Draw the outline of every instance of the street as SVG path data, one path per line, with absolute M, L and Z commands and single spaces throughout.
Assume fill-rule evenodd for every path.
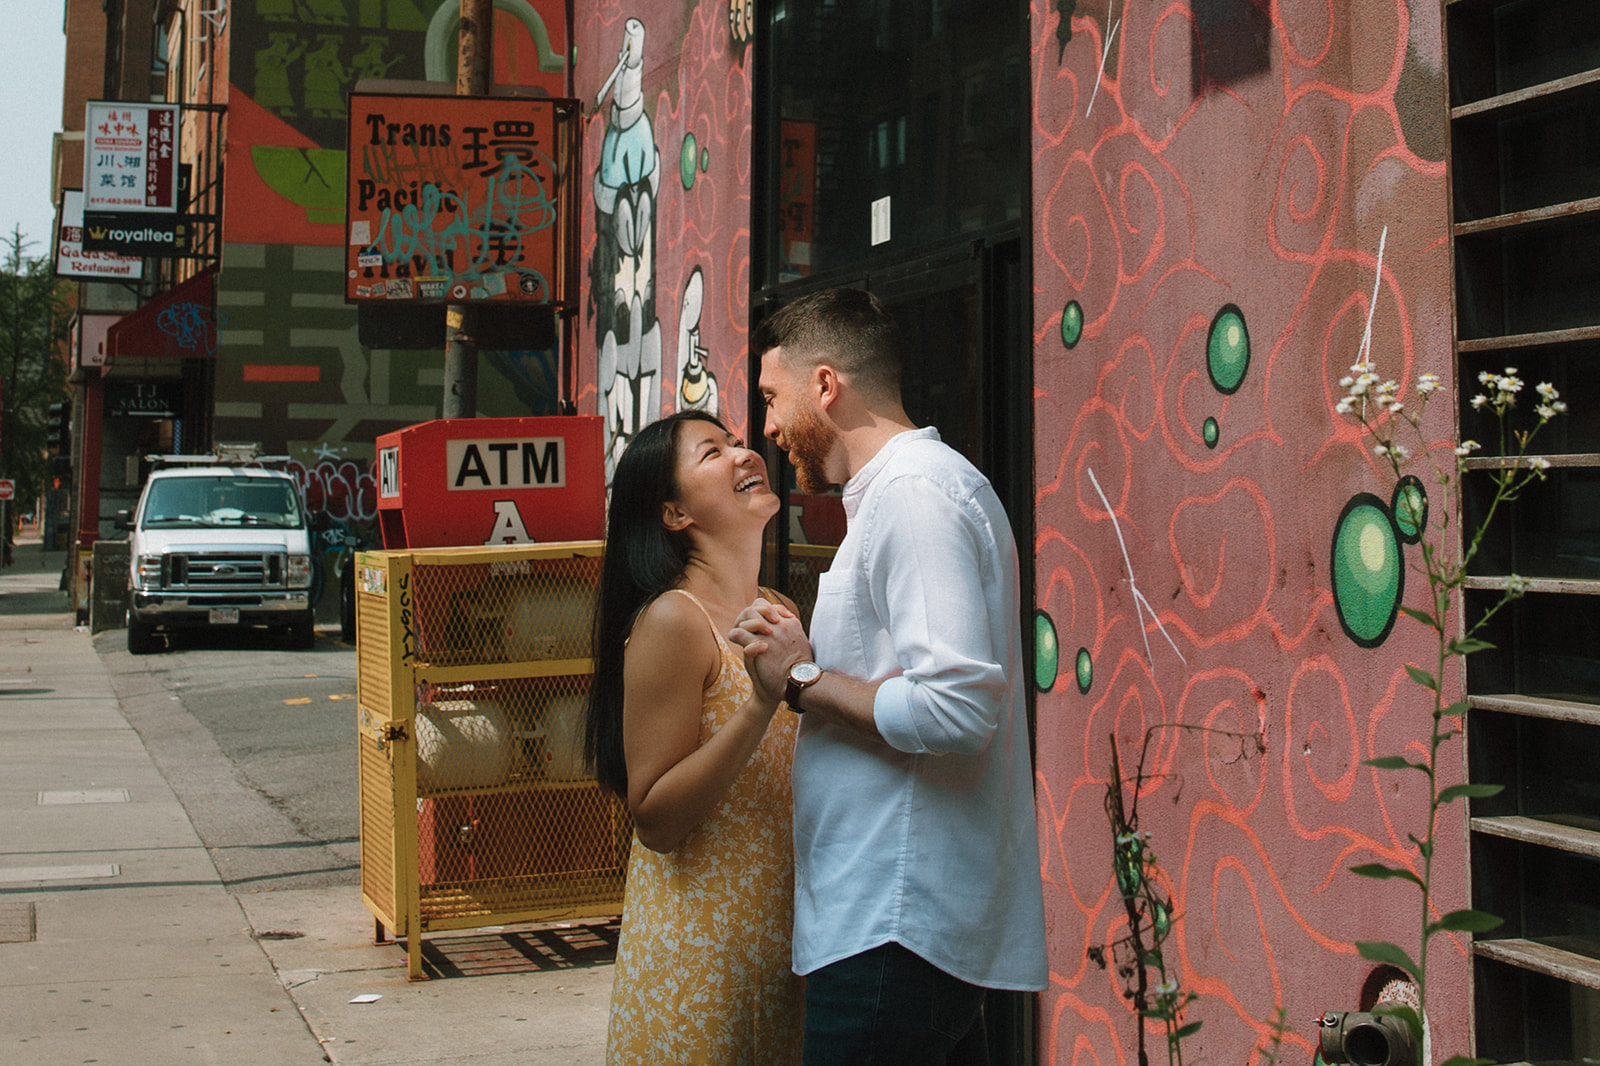
M 276 636 L 253 630 L 192 631 L 180 634 L 172 651 L 137 657 L 127 654 L 122 629 L 96 634 L 94 648 L 106 666 L 125 715 L 186 809 L 228 888 L 236 894 L 359 883 L 356 754 L 355 650 L 324 631 L 310 651 L 287 650 Z
M 374 922 L 358 891 L 355 654 L 329 626 L 310 650 L 292 651 L 265 633 L 186 634 L 171 651 L 132 657 L 120 628 L 93 635 L 74 625 L 68 596 L 57 587 L 64 557 L 24 542 L 15 567 L 0 569 L 0 994 L 4 1061 L 43 1066 L 95 1061 L 131 1066 L 334 1064 L 341 1066 L 407 1066 L 420 1061 L 468 1066 L 579 1066 L 602 1061 L 616 931 L 615 921 L 493 927 L 430 934 L 423 943 L 427 981 L 408 982 L 403 944 L 373 944 Z

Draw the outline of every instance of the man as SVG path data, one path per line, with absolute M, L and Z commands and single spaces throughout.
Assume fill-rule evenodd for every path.
M 820 580 L 809 642 L 794 615 L 761 599 L 741 614 L 730 638 L 743 646 L 756 686 L 803 715 L 793 768 L 796 862 L 795 972 L 808 976 L 804 1062 L 809 1066 L 839 1063 L 981 1063 L 987 1061 L 981 1011 L 985 989 L 1040 990 L 1046 983 L 1043 912 L 1026 719 L 1017 556 L 1007 519 L 990 483 L 931 428 L 916 429 L 901 406 L 901 339 L 891 315 L 866 292 L 846 289 L 815 293 L 781 309 L 754 331 L 751 348 L 761 359 L 759 387 L 766 404 L 765 434 L 788 452 L 806 494 L 840 483 L 849 527 L 832 566 Z

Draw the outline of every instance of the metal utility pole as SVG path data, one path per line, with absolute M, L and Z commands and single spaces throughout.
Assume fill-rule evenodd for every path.
M 478 353 L 477 308 L 469 304 L 449 304 L 446 309 L 446 344 L 444 376 L 443 418 L 470 418 L 476 416 Z M 485 96 L 489 94 L 492 57 L 493 0 L 460 0 L 460 21 L 456 94 L 466 96 Z

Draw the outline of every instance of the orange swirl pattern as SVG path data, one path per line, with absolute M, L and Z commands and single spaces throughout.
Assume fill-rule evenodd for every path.
M 1358 958 L 1356 940 L 1393 940 L 1415 953 L 1421 911 L 1415 888 L 1358 879 L 1348 867 L 1376 860 L 1418 868 L 1412 834 L 1427 809 L 1421 784 L 1360 765 L 1378 754 L 1426 755 L 1430 705 L 1403 667 L 1433 658 L 1427 631 L 1405 618 L 1382 631 L 1341 598 L 1334 575 L 1342 510 L 1361 493 L 1386 501 L 1393 485 L 1354 427 L 1333 412 L 1371 314 L 1371 352 L 1381 375 L 1409 387 L 1418 373 L 1451 367 L 1442 62 L 1438 7 L 1399 0 L 1040 0 L 1032 6 L 1036 535 L 1039 677 L 1037 793 L 1052 972 L 1042 1011 L 1041 1061 L 1062 1066 L 1134 1064 L 1136 1025 L 1119 977 L 1088 962 L 1088 949 L 1114 942 L 1124 927 L 1104 806 L 1113 743 L 1131 775 L 1147 729 L 1169 723 L 1152 738 L 1138 807 L 1178 914 L 1165 953 L 1204 1028 L 1184 1046 L 1189 1061 L 1261 1062 L 1276 1008 L 1286 1009 L 1285 1060 L 1310 1058 L 1321 1011 L 1353 1008 L 1371 965 Z M 1469 964 L 1462 940 L 1433 942 L 1434 1048 L 1467 1049 Z M 1449 807 L 1435 862 L 1439 910 L 1465 906 L 1465 827 Z M 1391 538 L 1390 601 L 1416 601 L 1421 580 L 1403 581 L 1416 551 Z M 1445 777 L 1459 778 L 1460 747 L 1449 745 Z M 1449 398 L 1437 403 L 1439 440 L 1448 435 Z M 1161 1059 L 1162 1033 L 1151 1025 L 1148 1046 Z

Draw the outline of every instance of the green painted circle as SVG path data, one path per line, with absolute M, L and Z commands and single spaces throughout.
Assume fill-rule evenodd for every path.
M 1215 387 L 1224 394 L 1233 394 L 1241 386 L 1250 362 L 1250 342 L 1243 314 L 1236 305 L 1226 304 L 1218 311 L 1211 324 L 1207 344 L 1207 360 L 1208 372 Z
M 1063 310 L 1060 331 L 1064 346 L 1069 349 L 1074 348 L 1081 338 L 1084 323 L 1082 309 L 1078 302 L 1074 300 L 1066 304 Z
M 709 168 L 709 149 L 702 149 L 700 157 L 700 172 L 706 172 Z
M 1076 680 L 1078 688 L 1081 694 L 1087 694 L 1092 686 L 1093 676 L 1093 669 L 1092 658 L 1087 648 L 1080 648 L 1077 653 L 1075 667 Z
M 1041 691 L 1050 691 L 1053 686 L 1059 669 L 1060 651 L 1058 639 L 1053 621 L 1045 611 L 1035 611 L 1035 685 Z
M 1414 544 L 1419 542 L 1426 528 L 1429 510 L 1429 501 L 1425 487 L 1421 480 L 1414 475 L 1406 475 L 1397 482 L 1390 504 L 1390 508 L 1401 541 L 1408 544 Z
M 1397 531 L 1385 502 L 1368 492 L 1353 496 L 1339 516 L 1333 536 L 1331 575 L 1336 612 L 1347 635 L 1361 647 L 1376 647 L 1385 640 L 1396 619 L 1403 592 L 1404 574 Z
M 1203 424 L 1202 434 L 1205 445 L 1209 448 L 1215 448 L 1218 444 L 1220 432 L 1217 420 L 1213 417 L 1207 417 Z
M 680 177 L 683 187 L 687 190 L 692 189 L 696 179 L 696 164 L 698 160 L 698 151 L 696 139 L 693 133 L 686 133 L 683 140 L 682 152 L 680 156 Z

